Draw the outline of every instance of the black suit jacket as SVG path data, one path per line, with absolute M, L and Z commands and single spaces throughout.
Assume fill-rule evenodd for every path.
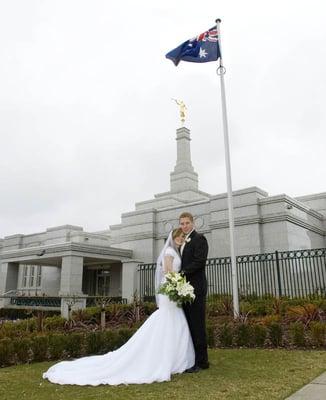
M 194 288 L 195 295 L 198 296 L 202 295 L 204 297 L 207 293 L 207 281 L 205 271 L 206 262 L 208 253 L 208 244 L 206 239 L 204 235 L 200 234 L 194 230 L 189 237 L 190 241 L 185 244 L 182 255 L 182 259 L 181 270 L 185 275 L 187 279 Z

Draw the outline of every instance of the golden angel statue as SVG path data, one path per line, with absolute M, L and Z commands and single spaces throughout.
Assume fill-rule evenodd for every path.
M 187 108 L 185 104 L 182 100 L 178 100 L 173 98 L 171 99 L 174 100 L 179 107 L 180 118 L 182 125 L 184 124 L 186 117 L 186 112 Z

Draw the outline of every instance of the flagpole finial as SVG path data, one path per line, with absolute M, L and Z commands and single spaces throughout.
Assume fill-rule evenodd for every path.
M 222 22 L 220 18 L 219 18 L 214 21 L 217 23 L 221 23 Z

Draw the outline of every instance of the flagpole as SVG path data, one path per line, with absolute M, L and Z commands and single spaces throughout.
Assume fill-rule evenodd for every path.
M 221 20 L 217 18 L 216 23 L 217 33 L 220 55 L 219 60 L 220 64 L 217 69 L 217 73 L 220 77 L 221 94 L 222 110 L 223 124 L 224 138 L 225 154 L 226 172 L 227 182 L 228 204 L 229 227 L 230 243 L 232 274 L 232 286 L 233 302 L 234 318 L 239 317 L 239 306 L 238 283 L 236 262 L 234 236 L 234 224 L 233 201 L 232 190 L 231 169 L 230 156 L 229 141 L 228 126 L 226 102 L 224 77 L 225 71 L 222 59 L 222 57 L 220 26 Z

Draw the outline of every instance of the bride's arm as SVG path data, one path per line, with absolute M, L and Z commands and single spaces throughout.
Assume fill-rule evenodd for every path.
M 166 274 L 173 271 L 173 261 L 174 257 L 169 255 L 165 255 L 167 256 L 164 256 L 164 273 Z

